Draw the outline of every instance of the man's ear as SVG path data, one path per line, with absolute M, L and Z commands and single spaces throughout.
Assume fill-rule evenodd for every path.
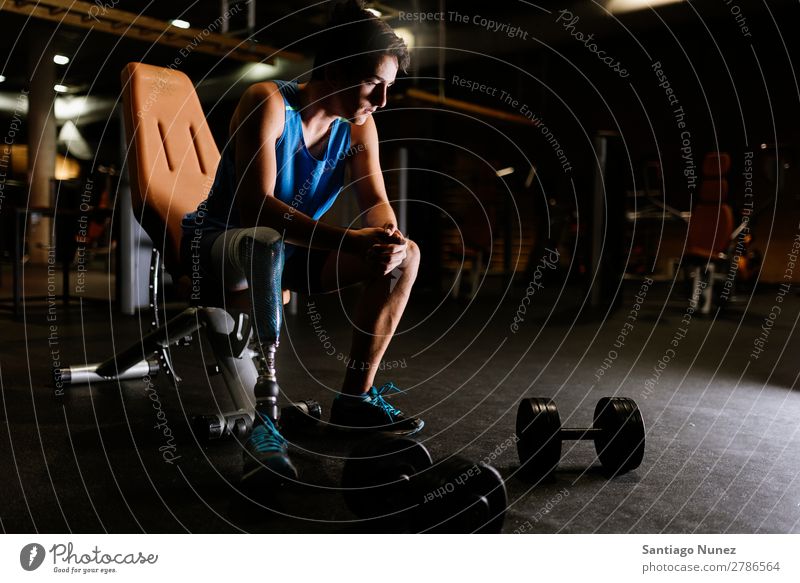
M 342 75 L 344 72 L 340 64 L 338 63 L 330 63 L 325 66 L 324 71 L 324 79 L 330 86 L 338 88 L 341 84 Z
M 324 71 L 324 79 L 330 86 L 336 90 L 341 90 L 350 88 L 357 84 L 361 79 L 353 70 L 354 63 L 347 61 L 342 61 L 327 64 Z

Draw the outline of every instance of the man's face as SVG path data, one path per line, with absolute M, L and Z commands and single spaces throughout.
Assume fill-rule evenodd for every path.
M 345 116 L 353 123 L 362 126 L 370 115 L 386 104 L 388 88 L 394 83 L 398 69 L 397 58 L 390 56 L 384 56 L 370 73 L 363 79 L 356 83 L 342 94 L 343 107 Z

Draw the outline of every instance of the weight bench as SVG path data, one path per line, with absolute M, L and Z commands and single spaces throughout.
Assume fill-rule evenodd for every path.
M 246 277 L 254 309 L 246 312 L 228 310 L 221 307 L 193 305 L 165 322 L 161 312 L 165 270 L 169 271 L 179 293 L 191 298 L 191 275 L 180 270 L 181 220 L 205 199 L 213 182 L 220 156 L 190 78 L 179 71 L 131 62 L 122 71 L 123 114 L 129 149 L 128 163 L 134 212 L 154 244 L 150 268 L 149 305 L 151 312 L 151 331 L 129 347 L 101 363 L 71 366 L 57 371 L 64 386 L 141 378 L 161 373 L 169 377 L 176 388 L 182 379 L 175 372 L 171 352 L 174 347 L 188 344 L 194 335 L 203 332 L 210 342 L 216 362 L 209 370 L 221 374 L 234 405 L 235 410 L 194 417 L 192 424 L 198 438 L 209 440 L 231 436 L 246 437 L 252 428 L 257 409 L 277 422 L 280 417 L 274 363 L 284 303 L 288 302 L 288 292 L 280 289 L 283 247 L 278 232 L 262 227 L 227 231 L 220 236 L 236 241 L 233 260 L 237 261 Z M 287 408 L 296 419 L 298 413 L 310 419 L 319 419 L 322 411 L 314 401 L 304 401 Z

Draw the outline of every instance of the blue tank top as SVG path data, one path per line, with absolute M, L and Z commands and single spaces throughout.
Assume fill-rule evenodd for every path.
M 331 126 L 325 154 L 321 160 L 311 155 L 306 146 L 303 137 L 298 95 L 298 86 L 296 82 L 275 81 L 283 97 L 285 108 L 285 126 L 282 134 L 276 143 L 276 155 L 277 171 L 274 196 L 291 207 L 315 219 L 319 219 L 331 206 L 343 188 L 345 167 L 350 148 L 350 123 L 341 118 L 336 119 Z M 198 228 L 206 233 L 242 227 L 238 209 L 233 203 L 237 182 L 236 178 L 234 141 L 230 140 L 223 150 L 218 168 L 207 199 L 200 203 L 197 210 L 184 216 L 182 223 L 184 237 L 193 236 Z M 292 245 L 286 245 L 286 256 L 290 255 L 293 250 Z

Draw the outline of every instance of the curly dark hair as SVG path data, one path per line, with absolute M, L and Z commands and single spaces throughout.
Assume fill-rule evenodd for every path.
M 328 26 L 317 35 L 315 60 L 311 78 L 315 80 L 324 79 L 327 67 L 334 66 L 343 71 L 346 77 L 353 79 L 367 75 L 382 58 L 388 55 L 397 59 L 399 69 L 405 72 L 409 66 L 410 58 L 407 46 L 403 40 L 397 36 L 389 25 L 365 9 L 363 0 L 346 0 L 335 5 Z

